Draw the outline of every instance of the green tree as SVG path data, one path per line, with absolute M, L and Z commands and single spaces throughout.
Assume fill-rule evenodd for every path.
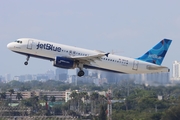
M 91 104 L 91 111 L 93 114 L 97 114 L 96 107 L 97 109 L 97 104 L 96 104 L 98 100 L 99 94 L 97 92 L 93 92 L 90 96 Z
M 50 96 L 49 100 L 53 103 L 56 101 L 56 97 L 54 96 Z
M 99 120 L 106 120 L 106 116 L 108 116 L 106 114 L 106 110 L 104 106 L 102 105 L 101 104 L 100 109 Z
M 63 115 L 65 116 L 66 115 L 68 110 L 69 110 L 69 100 L 67 103 L 63 104 L 61 108 L 62 110 Z
M 33 108 L 33 112 L 36 113 L 39 111 L 39 106 L 40 108 L 39 101 L 39 96 L 37 96 L 33 95 L 30 99 L 30 102 Z
M 70 95 L 71 99 L 70 101 L 71 103 L 70 105 L 71 107 L 70 106 L 71 110 L 76 110 L 77 104 L 77 99 L 75 98 L 78 98 L 78 93 L 75 91 L 73 91 Z
M 10 103 L 12 106 L 12 94 L 14 94 L 14 89 L 11 89 L 7 91 L 10 93 Z
M 5 98 L 6 100 L 6 94 L 7 93 L 4 92 L 0 93 L 1 106 L 2 105 L 6 105 Z
M 0 96 L 1 100 L 5 100 L 6 98 L 6 94 L 7 93 L 4 92 L 0 93 Z
M 23 97 L 22 93 L 18 92 L 16 96 L 16 100 L 17 98 L 18 100 L 23 99 Z
M 180 118 L 180 105 L 176 106 L 174 106 L 169 108 L 165 113 L 162 118 L 162 120 L 179 120 Z
M 48 110 L 48 104 L 47 103 L 48 99 L 47 95 L 43 95 L 42 98 L 43 101 L 45 101 L 46 110 Z
M 50 96 L 50 100 L 51 102 L 55 102 L 56 100 L 55 96 Z
M 160 120 L 162 116 L 162 113 L 156 113 L 152 115 L 151 118 L 153 120 Z

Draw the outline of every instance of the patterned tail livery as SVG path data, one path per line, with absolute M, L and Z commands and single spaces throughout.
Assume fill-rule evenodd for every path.
M 152 63 L 159 65 L 161 65 L 162 62 L 165 56 L 172 41 L 173 40 L 165 39 L 164 39 L 161 41 L 150 50 L 144 54 L 144 55 L 136 59 Z

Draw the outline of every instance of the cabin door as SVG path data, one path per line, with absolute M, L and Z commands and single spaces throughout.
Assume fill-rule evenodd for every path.
M 32 48 L 33 40 L 28 40 L 27 49 L 31 49 L 32 51 Z
M 132 69 L 137 71 L 138 70 L 138 66 L 139 62 L 135 60 L 133 63 L 133 68 Z

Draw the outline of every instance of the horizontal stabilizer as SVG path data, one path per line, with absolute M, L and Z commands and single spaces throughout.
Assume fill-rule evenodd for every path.
M 146 68 L 150 70 L 155 70 L 166 69 L 167 68 L 168 70 L 168 67 L 162 66 L 152 66 L 148 65 Z

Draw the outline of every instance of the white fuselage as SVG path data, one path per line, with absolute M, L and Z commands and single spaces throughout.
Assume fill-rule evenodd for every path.
M 72 58 L 70 57 L 82 56 L 86 56 L 95 55 L 101 53 L 100 51 L 90 50 L 77 47 L 69 46 L 61 44 L 54 43 L 40 40 L 29 38 L 24 38 L 20 39 L 17 39 L 21 42 L 15 42 L 9 43 L 7 47 L 11 50 L 15 52 L 29 56 L 47 59 L 53 61 L 55 60 L 56 56 L 67 57 Z M 160 66 L 158 65 L 131 58 L 120 56 L 112 54 L 109 54 L 107 58 L 107 56 L 102 56 L 100 59 L 94 60 L 88 64 L 83 64 L 85 68 L 99 69 L 116 72 L 123 73 L 133 73 L 131 74 L 138 73 L 144 73 L 163 72 L 168 72 L 169 69 L 164 67 L 163 67 L 160 69 L 148 69 L 151 68 L 155 68 Z

